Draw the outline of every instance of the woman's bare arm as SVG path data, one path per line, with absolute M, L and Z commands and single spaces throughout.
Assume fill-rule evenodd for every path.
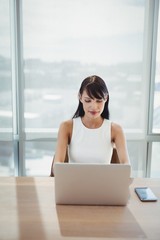
M 130 163 L 127 149 L 125 136 L 123 130 L 120 125 L 116 124 L 117 123 L 112 123 L 111 128 L 111 134 L 112 142 L 114 142 L 117 152 L 120 163 L 124 163 L 128 164 Z
M 57 142 L 55 154 L 54 158 L 54 162 L 64 162 L 65 160 L 67 148 L 71 138 L 72 130 L 72 120 L 67 120 L 69 121 L 62 122 L 59 128 Z

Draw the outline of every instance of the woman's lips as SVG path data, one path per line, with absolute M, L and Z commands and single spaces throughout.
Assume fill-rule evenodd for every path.
M 99 112 L 95 111 L 90 111 L 89 110 L 90 114 L 95 115 Z

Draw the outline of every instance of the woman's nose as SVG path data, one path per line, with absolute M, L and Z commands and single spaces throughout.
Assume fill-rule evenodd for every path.
M 96 102 L 92 102 L 91 105 L 91 106 L 92 109 L 96 109 L 97 107 L 97 103 Z

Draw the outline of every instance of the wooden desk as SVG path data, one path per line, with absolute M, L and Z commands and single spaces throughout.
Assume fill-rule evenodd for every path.
M 21 177 L 13 178 L 15 177 L 0 177 L 0 240 L 37 240 L 82 239 L 95 239 L 93 240 L 102 239 L 133 239 L 141 239 L 160 240 L 160 201 L 152 203 L 141 203 L 134 192 L 134 186 L 149 186 L 160 200 L 160 179 L 135 179 L 130 188 L 131 194 L 131 199 L 126 207 L 98 206 L 68 206 L 62 205 L 56 206 L 54 200 L 54 178 L 44 177 L 43 178 Z

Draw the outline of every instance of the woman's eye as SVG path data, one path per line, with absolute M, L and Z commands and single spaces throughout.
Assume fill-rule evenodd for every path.
M 86 104 L 87 103 L 91 102 L 91 100 L 85 100 Z
M 103 101 L 104 100 L 100 99 L 96 101 L 99 103 Z

